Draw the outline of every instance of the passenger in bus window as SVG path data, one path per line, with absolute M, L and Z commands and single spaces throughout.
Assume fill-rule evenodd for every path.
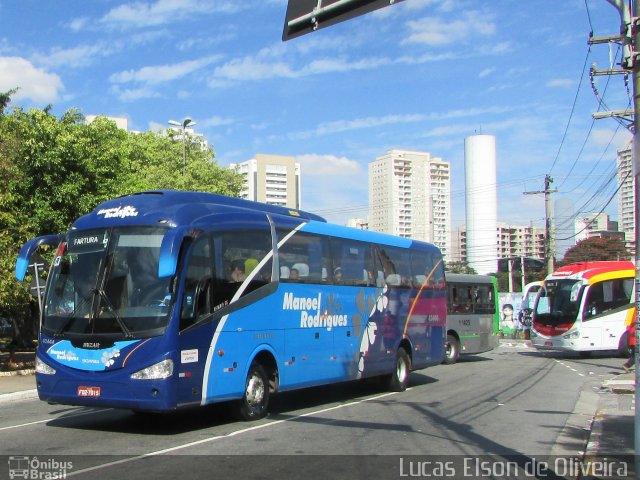
M 258 264 L 259 263 L 257 259 L 253 258 L 248 258 L 244 263 L 244 273 L 245 277 L 249 275 L 255 268 Z
M 291 268 L 290 270 L 289 279 L 293 281 L 298 281 L 300 277 L 300 274 L 297 268 Z
M 237 259 L 232 262 L 230 268 L 230 282 L 240 282 L 244 281 L 246 277 L 245 272 L 245 262 L 241 259 Z
M 336 267 L 334 270 L 333 276 L 334 278 L 334 283 L 338 284 L 342 284 L 343 280 L 342 270 L 341 267 Z

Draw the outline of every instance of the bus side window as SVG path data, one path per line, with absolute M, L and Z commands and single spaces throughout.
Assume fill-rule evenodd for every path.
M 295 283 L 325 283 L 329 281 L 329 272 L 333 272 L 330 261 L 328 244 L 326 238 L 320 235 L 302 232 L 298 232 L 281 245 L 278 252 L 280 261 L 280 281 Z
M 199 317 L 210 313 L 211 309 L 211 294 L 212 264 L 210 244 L 208 237 L 198 239 L 193 246 L 190 253 L 184 285 L 184 292 L 182 300 L 182 305 L 180 327 L 181 330 L 193 325 Z

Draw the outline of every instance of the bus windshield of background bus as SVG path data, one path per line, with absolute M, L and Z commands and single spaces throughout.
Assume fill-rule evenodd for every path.
M 169 291 L 170 279 L 157 277 L 160 246 L 166 229 L 143 227 L 130 227 L 74 232 L 70 233 L 66 245 L 62 245 L 55 260 L 46 296 L 42 330 L 55 336 L 69 335 L 74 337 L 100 335 L 135 338 L 160 334 L 166 326 L 171 302 Z
M 570 324 L 576 320 L 583 291 L 581 282 L 576 280 L 547 280 L 545 283 L 537 300 L 535 312 L 536 318 L 536 322 L 547 325 Z

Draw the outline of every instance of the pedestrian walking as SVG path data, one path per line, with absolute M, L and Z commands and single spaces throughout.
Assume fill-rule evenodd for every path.
M 635 317 L 632 322 L 627 329 L 627 340 L 630 352 L 629 357 L 623 365 L 625 372 L 629 373 L 632 366 L 635 365 L 636 345 L 636 322 Z

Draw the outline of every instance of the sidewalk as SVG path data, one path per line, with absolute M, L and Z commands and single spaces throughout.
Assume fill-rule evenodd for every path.
M 611 465 L 618 461 L 624 461 L 630 469 L 626 478 L 636 478 L 634 473 L 635 469 L 634 458 L 635 453 L 634 440 L 635 416 L 635 372 L 631 372 L 615 376 L 603 382 L 597 410 L 593 419 L 583 461 L 585 465 L 598 462 Z M 592 476 L 587 476 L 583 478 L 597 478 Z
M 33 370 L 24 370 L 19 372 L 12 372 L 9 374 L 6 372 L 0 372 L 0 402 L 20 400 L 33 398 L 37 398 L 37 393 L 35 381 L 35 376 Z

